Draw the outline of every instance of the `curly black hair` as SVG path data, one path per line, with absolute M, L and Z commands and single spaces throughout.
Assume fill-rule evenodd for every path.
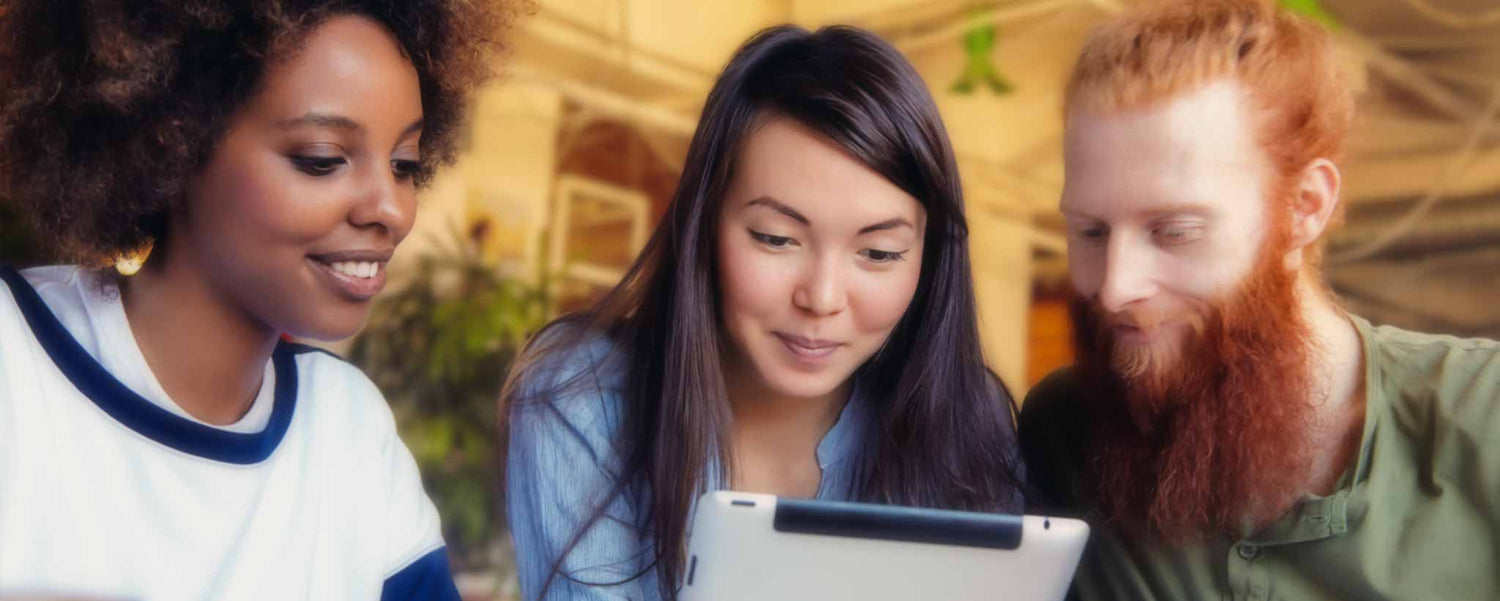
M 425 184 L 438 166 L 454 162 L 457 137 L 472 93 L 494 73 L 491 61 L 503 50 L 502 35 L 517 15 L 531 8 L 526 0 L 7 0 L 0 3 L 0 202 L 30 222 L 40 240 L 61 258 L 99 266 L 164 234 L 167 211 L 182 198 L 189 179 L 205 164 L 224 132 L 228 118 L 256 92 L 266 65 L 293 52 L 313 27 L 336 15 L 355 14 L 368 16 L 390 29 L 417 70 L 425 119 L 417 184 Z

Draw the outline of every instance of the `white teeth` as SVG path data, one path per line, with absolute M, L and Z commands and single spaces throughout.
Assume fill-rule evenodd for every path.
M 335 271 L 346 276 L 358 278 L 371 278 L 378 274 L 379 264 L 372 262 L 337 262 L 328 264 Z

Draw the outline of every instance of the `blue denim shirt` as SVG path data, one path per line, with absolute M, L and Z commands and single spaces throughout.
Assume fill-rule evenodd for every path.
M 522 401 L 511 408 L 511 432 L 507 468 L 507 506 L 523 600 L 537 600 L 558 558 L 590 518 L 599 501 L 613 489 L 621 460 L 613 450 L 626 406 L 624 360 L 607 339 L 595 337 L 566 352 L 531 382 L 522 382 Z M 656 571 L 648 568 L 652 556 L 649 538 L 642 535 L 637 510 L 623 496 L 615 499 L 567 556 L 544 598 L 548 600 L 659 600 Z M 856 388 L 835 424 L 819 443 L 815 456 L 823 475 L 817 492 L 818 499 L 850 500 L 856 454 L 872 417 Z M 585 583 L 619 583 L 645 570 L 643 577 L 618 584 L 599 586 Z M 710 483 L 717 481 L 718 465 L 710 465 Z

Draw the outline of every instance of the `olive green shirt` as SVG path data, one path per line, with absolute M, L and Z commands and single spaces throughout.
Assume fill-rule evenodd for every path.
M 1023 406 L 1019 432 L 1033 482 L 1044 501 L 1034 511 L 1088 518 L 1094 531 L 1074 582 L 1073 595 L 1081 600 L 1320 600 L 1324 599 L 1481 600 L 1500 600 L 1500 343 L 1409 332 L 1352 318 L 1362 339 L 1366 362 L 1366 409 L 1359 453 L 1328 497 L 1307 496 L 1267 529 L 1242 540 L 1215 539 L 1178 547 L 1132 539 L 1099 523 L 1081 481 L 1083 415 L 1088 401 L 1078 397 L 1076 383 L 1069 369 L 1056 372 L 1031 392 Z

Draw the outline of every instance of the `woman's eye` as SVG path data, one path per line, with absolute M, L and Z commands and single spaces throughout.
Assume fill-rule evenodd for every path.
M 305 173 L 317 177 L 327 176 L 331 174 L 347 162 L 343 157 L 293 156 L 289 158 L 296 168 Z
M 905 256 L 908 251 L 885 251 L 873 249 L 860 250 L 860 254 L 870 261 L 876 263 L 891 263 L 905 260 Z
M 751 237 L 758 242 L 772 248 L 786 248 L 795 245 L 795 240 L 788 237 L 770 235 L 750 230 Z
M 413 178 L 420 170 L 421 166 L 419 161 L 411 160 L 398 160 L 391 160 L 392 171 L 399 180 L 407 180 Z

